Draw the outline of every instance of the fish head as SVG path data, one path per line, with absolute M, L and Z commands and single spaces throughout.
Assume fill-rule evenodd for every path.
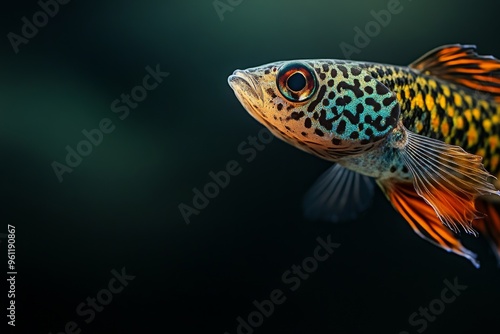
M 394 93 L 388 88 L 370 75 L 369 71 L 358 64 L 333 60 L 297 60 L 277 62 L 244 70 L 237 70 L 228 78 L 228 82 L 241 104 L 255 119 L 265 126 L 277 137 L 303 150 L 329 160 L 335 161 L 343 156 L 357 154 L 371 149 L 395 128 L 400 115 L 400 109 Z

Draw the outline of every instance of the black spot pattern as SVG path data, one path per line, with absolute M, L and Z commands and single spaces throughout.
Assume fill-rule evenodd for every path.
M 319 136 L 323 137 L 324 135 L 323 131 L 319 130 L 320 129 L 315 129 L 315 133 Z
M 360 119 L 360 115 L 359 113 L 355 113 L 354 116 L 349 110 L 345 110 L 343 114 L 348 119 L 351 124 L 355 125 L 359 123 Z
M 312 124 L 311 119 L 309 118 L 307 118 L 304 123 L 304 126 L 307 128 L 311 128 Z
M 320 113 L 319 122 L 319 124 L 329 131 L 332 130 L 332 122 L 333 124 L 334 119 L 327 119 L 326 116 L 326 110 L 322 109 Z
M 274 89 L 268 88 L 266 91 L 273 99 L 277 97 L 277 96 L 273 90 Z
M 357 76 L 361 74 L 361 70 L 359 68 L 355 67 L 351 67 L 351 73 L 355 76 Z
M 333 145 L 339 145 L 343 142 L 341 140 L 337 138 L 333 138 L 331 141 Z
M 366 104 L 372 106 L 376 112 L 380 111 L 381 109 L 381 105 L 374 100 L 375 99 L 368 97 L 370 98 L 366 98 L 365 101 Z
M 339 65 L 338 68 L 342 73 L 343 76 L 346 80 L 349 76 L 349 74 L 347 68 L 345 66 Z
M 342 134 L 344 133 L 346 128 L 346 124 L 345 120 L 341 120 L 338 125 L 337 128 L 336 132 L 341 135 Z
M 392 95 L 391 97 L 386 98 L 382 101 L 383 105 L 387 107 L 388 106 L 392 103 L 393 103 L 395 99 Z
M 384 86 L 379 82 L 377 82 L 376 86 L 376 90 L 377 94 L 382 95 L 386 94 L 388 91 L 386 87 Z
M 313 112 L 316 107 L 322 100 L 323 99 L 326 92 L 326 86 L 324 85 L 322 86 L 321 86 L 320 90 L 319 90 L 317 98 L 309 104 L 308 109 L 307 107 L 308 112 Z
M 362 90 L 360 88 L 360 84 L 359 80 L 355 79 L 354 81 L 354 85 L 351 85 L 345 82 L 340 82 L 337 88 L 337 90 L 339 93 L 343 90 L 341 89 L 351 90 L 357 98 L 361 98 L 364 94 Z
M 299 120 L 305 115 L 303 111 L 299 111 L 301 112 L 292 112 L 290 116 L 292 118 L 290 119 Z
M 383 117 L 382 116 L 378 116 L 372 123 L 373 126 L 379 131 L 384 131 L 388 126 L 387 122 L 385 123 L 387 124 L 383 125 L 381 123 L 383 119 Z
M 364 105 L 363 107 L 362 103 L 358 103 L 356 107 L 357 114 L 358 113 L 360 114 L 363 113 L 364 109 Z

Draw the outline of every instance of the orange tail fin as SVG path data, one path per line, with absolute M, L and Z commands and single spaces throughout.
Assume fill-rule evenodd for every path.
M 469 259 L 475 267 L 479 267 L 479 263 L 476 259 L 476 254 L 464 247 L 458 238 L 456 234 L 443 224 L 432 207 L 416 192 L 414 185 L 410 182 L 398 182 L 388 181 L 386 182 L 379 182 L 379 184 L 395 208 L 406 220 L 417 235 L 433 244 L 446 250 Z
M 491 202 L 481 199 L 477 201 L 477 205 L 478 209 L 486 215 L 484 218 L 474 221 L 473 224 L 476 229 L 489 240 L 493 250 L 497 258 L 498 264 L 500 267 L 500 207 Z

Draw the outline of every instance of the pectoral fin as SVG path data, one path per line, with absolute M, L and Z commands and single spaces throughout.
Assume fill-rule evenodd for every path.
M 359 213 L 365 210 L 370 206 L 374 192 L 374 180 L 371 178 L 347 169 L 338 164 L 336 164 L 323 173 L 317 181 L 313 185 L 304 198 L 303 205 L 305 215 L 308 219 L 315 220 L 324 220 L 334 222 L 355 219 Z
M 433 208 L 439 220 L 453 231 L 458 232 L 461 226 L 467 233 L 476 234 L 472 226 L 473 220 L 483 216 L 475 207 L 476 198 L 483 195 L 500 195 L 499 191 L 495 189 L 491 181 L 493 177 L 484 168 L 481 162 L 482 157 L 468 153 L 458 146 L 453 146 L 437 140 L 418 135 L 406 130 L 407 143 L 399 152 L 403 161 L 413 176 L 413 183 L 417 194 L 428 204 Z

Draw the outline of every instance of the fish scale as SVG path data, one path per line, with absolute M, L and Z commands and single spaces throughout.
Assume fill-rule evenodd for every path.
M 500 175 L 500 61 L 493 57 L 478 55 L 472 45 L 447 45 L 430 51 L 408 66 L 385 65 L 377 63 L 327 59 L 282 61 L 235 72 L 227 79 L 240 102 L 251 115 L 280 139 L 304 151 L 336 164 L 319 179 L 305 197 L 304 211 L 309 218 L 336 221 L 357 215 L 369 207 L 367 203 L 373 195 L 373 180 L 379 186 L 397 211 L 401 214 L 419 236 L 439 247 L 468 259 L 478 268 L 477 256 L 461 244 L 457 233 L 462 230 L 476 236 L 478 230 L 489 239 L 500 266 L 500 215 L 495 205 L 500 194 L 492 182 L 492 175 Z
M 483 157 L 483 163 L 488 171 L 495 175 L 500 176 L 500 139 L 498 135 L 500 131 L 500 106 L 488 96 L 429 76 L 424 74 L 416 73 L 410 69 L 395 66 L 374 64 L 364 66 L 372 75 L 396 93 L 402 112 L 403 123 L 410 131 L 433 138 L 445 141 L 447 143 L 460 146 L 467 151 Z

